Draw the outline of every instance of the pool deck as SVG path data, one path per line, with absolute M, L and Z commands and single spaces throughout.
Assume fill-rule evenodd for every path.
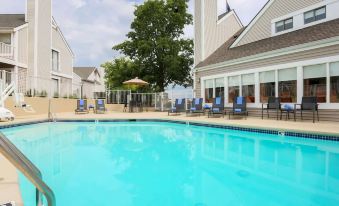
M 121 120 L 128 119 L 155 119 L 190 122 L 209 124 L 213 124 L 242 127 L 259 128 L 271 130 L 290 131 L 325 134 L 339 136 L 339 122 L 326 122 L 322 121 L 314 123 L 310 120 L 300 121 L 295 122 L 292 120 L 287 121 L 283 120 L 267 119 L 263 119 L 250 117 L 245 120 L 240 118 L 229 120 L 227 115 L 225 118 L 207 118 L 207 116 L 200 116 L 188 117 L 184 114 L 173 116 L 169 116 L 164 112 L 127 113 L 117 112 L 108 112 L 105 114 L 92 114 L 94 113 L 76 115 L 73 113 L 58 113 L 53 116 L 57 119 L 68 120 L 94 120 L 92 119 L 101 120 L 117 119 Z M 15 169 L 0 153 L 0 204 L 10 200 L 16 202 L 16 205 L 23 205 L 19 188 L 18 177 Z M 47 115 L 29 115 L 18 117 L 12 122 L 0 122 L 0 126 L 4 125 L 25 123 L 29 122 L 47 120 Z

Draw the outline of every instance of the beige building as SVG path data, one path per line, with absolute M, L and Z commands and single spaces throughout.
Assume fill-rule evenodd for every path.
M 203 97 L 206 103 L 210 103 L 214 97 L 224 97 L 226 107 L 231 107 L 235 96 L 246 96 L 249 109 L 261 108 L 262 103 L 266 102 L 269 96 L 280 97 L 283 104 L 301 103 L 302 97 L 307 96 L 316 96 L 321 110 L 327 110 L 329 116 L 332 110 L 339 110 L 339 0 L 270 0 L 247 26 L 243 27 L 235 12 L 231 10 L 220 15 L 217 14 L 217 0 L 195 0 L 195 54 L 194 89 L 196 97 Z
M 74 67 L 74 78 L 77 82 L 76 84 L 81 86 L 77 87 L 74 87 L 75 91 L 73 92 L 79 95 L 79 97 L 88 98 L 105 98 L 105 91 L 104 76 L 104 72 L 102 68 L 90 67 Z
M 73 63 L 74 55 L 70 47 L 53 17 L 52 16 L 52 0 L 27 0 L 26 5 L 26 14 L 0 14 L 0 70 L 4 70 L 10 72 L 7 78 L 7 82 L 14 81 L 15 89 L 18 93 L 25 93 L 31 95 L 38 95 L 42 93 L 52 96 L 68 96 L 72 95 Z

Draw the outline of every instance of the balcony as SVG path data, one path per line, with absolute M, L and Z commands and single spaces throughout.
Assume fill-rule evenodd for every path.
M 0 43 L 0 58 L 4 58 L 12 60 L 14 60 L 14 47 L 11 45 L 1 42 Z

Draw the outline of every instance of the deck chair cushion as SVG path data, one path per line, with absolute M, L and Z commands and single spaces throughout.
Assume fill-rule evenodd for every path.
M 234 112 L 242 112 L 242 109 L 238 108 L 234 109 Z
M 192 110 L 190 111 L 194 111 L 198 110 L 194 107 L 190 109 Z
M 219 112 L 221 110 L 218 108 L 213 108 L 213 110 L 212 108 L 213 112 Z
M 221 97 L 218 97 L 215 99 L 215 103 L 218 105 L 222 104 L 221 103 Z
M 242 105 L 243 103 L 243 98 L 241 97 L 237 97 L 236 102 L 238 105 Z

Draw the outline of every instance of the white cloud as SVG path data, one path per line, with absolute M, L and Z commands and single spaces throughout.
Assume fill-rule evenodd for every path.
M 112 46 L 121 42 L 126 38 L 125 36 L 130 29 L 130 23 L 133 21 L 135 5 L 143 2 L 143 0 L 53 0 L 53 15 L 65 36 L 76 56 L 75 65 L 81 65 L 98 66 L 104 62 L 120 54 L 112 50 Z M 267 0 L 229 0 L 230 7 L 235 9 L 238 14 L 245 25 L 253 18 Z M 26 0 L 1 0 L 0 13 L 24 13 Z M 185 30 L 185 37 L 193 38 L 193 26 L 188 26 Z M 194 7 L 194 0 L 189 0 L 189 12 L 193 15 Z

